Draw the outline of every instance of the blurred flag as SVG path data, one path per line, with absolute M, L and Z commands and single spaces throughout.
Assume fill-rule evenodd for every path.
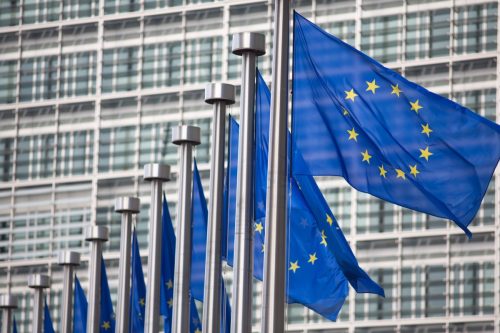
M 293 137 L 292 175 L 342 176 L 355 188 L 396 204 L 425 213 L 452 220 L 470 236 L 469 225 L 477 212 L 500 157 L 500 126 L 441 96 L 437 95 L 410 81 L 321 29 L 295 12 L 294 17 L 293 105 L 292 123 Z
M 165 195 L 164 194 L 162 210 L 162 256 L 161 279 L 160 313 L 164 318 L 164 333 L 171 333 L 173 298 L 173 284 L 175 260 L 175 235 Z M 191 318 L 190 333 L 201 333 L 201 321 L 200 321 L 193 297 L 191 297 Z
M 113 305 L 111 300 L 111 296 L 109 287 L 104 259 L 101 256 L 101 291 L 100 314 L 100 333 L 106 333 L 115 332 L 115 315 L 113 309 Z
M 144 327 L 145 304 L 146 294 L 146 288 L 143 271 L 139 248 L 136 231 L 134 228 L 132 239 L 132 251 L 131 268 L 132 276 L 130 308 L 131 315 L 130 320 L 130 332 L 137 333 L 144 333 Z
M 16 321 L 14 316 L 13 319 L 13 333 L 18 333 L 17 328 L 17 326 Z
M 53 326 L 52 321 L 50 314 L 50 312 L 46 301 L 45 299 L 44 312 L 44 333 L 55 333 Z
M 193 234 L 192 238 L 193 242 L 191 280 L 191 288 L 193 297 L 199 301 L 203 302 L 204 292 L 204 281 L 206 253 L 207 231 L 208 215 L 207 204 L 203 189 L 199 172 L 197 166 L 196 159 L 194 162 L 193 183 L 192 206 L 192 222 Z M 221 333 L 229 333 L 230 327 L 231 313 L 229 301 L 227 296 L 223 279 L 221 275 Z
M 86 328 L 87 312 L 88 304 L 83 288 L 82 288 L 79 280 L 75 274 L 74 304 L 73 305 L 73 333 L 86 333 Z

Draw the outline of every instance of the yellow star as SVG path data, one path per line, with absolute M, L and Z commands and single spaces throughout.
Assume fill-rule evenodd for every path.
M 400 169 L 396 169 L 397 177 L 398 178 L 406 179 L 405 178 L 405 172 Z
M 367 150 L 364 151 L 366 152 L 361 152 L 361 154 L 363 157 L 363 158 L 362 162 L 366 162 L 365 161 L 369 164 L 370 164 L 370 159 L 372 158 L 371 154 L 370 156 Z
M 344 108 L 343 109 L 343 114 L 344 116 L 348 116 L 349 114 L 348 110 Z
M 425 134 L 429 137 L 431 132 L 433 132 L 431 128 L 430 129 L 429 124 L 424 125 L 422 124 L 421 123 L 422 129 L 421 133 Z
M 411 110 L 416 112 L 418 115 L 419 110 L 423 108 L 420 104 L 419 106 L 419 101 L 418 99 L 414 102 L 410 102 L 411 106 Z
M 383 165 L 382 165 L 380 167 L 379 165 L 380 175 L 381 176 L 385 178 L 386 178 L 387 170 L 386 171 Z
M 194 332 L 195 333 L 202 333 L 202 329 L 201 331 L 198 327 Z
M 434 154 L 433 153 L 429 151 L 429 147 L 424 148 L 426 149 L 419 149 L 421 153 L 420 158 L 425 158 L 427 162 L 428 161 L 430 156 Z
M 142 297 L 139 301 L 139 303 L 141 306 L 145 306 L 145 299 L 143 298 Z
M 298 268 L 300 268 L 300 266 L 298 264 L 298 260 L 294 262 L 290 262 L 290 265 L 289 270 L 291 270 L 295 273 Z
M 349 136 L 348 140 L 353 140 L 357 142 L 357 136 L 359 136 L 359 135 L 355 130 L 353 127 L 352 130 L 347 130 L 348 134 L 349 132 Z
M 326 220 L 329 225 L 332 226 L 333 222 L 333 220 L 327 213 L 326 216 Z
M 413 166 L 409 165 L 411 166 L 409 166 L 411 171 L 410 170 L 410 174 L 412 174 L 416 179 L 417 175 L 418 174 L 421 172 L 417 170 L 417 166 L 416 164 Z
M 313 266 L 315 262 L 318 259 L 316 255 L 316 253 L 312 253 L 314 254 L 309 254 L 309 258 L 308 262 L 312 264 Z
M 262 223 L 255 223 L 255 231 L 261 233 L 262 233 L 263 227 Z
M 351 91 L 345 91 L 346 95 L 345 99 L 347 100 L 348 99 L 352 100 L 354 102 L 356 96 L 358 96 L 354 91 L 354 89 L 349 90 Z
M 321 235 L 322 241 L 319 243 L 325 246 L 326 248 L 327 246 L 326 238 L 327 240 L 327 238 L 324 232 L 324 230 L 322 230 Z
M 172 289 L 173 287 L 173 282 L 170 278 L 166 283 L 166 285 L 168 289 Z
M 396 86 L 391 85 L 392 89 L 392 90 L 391 94 L 395 94 L 399 97 L 402 92 L 398 86 L 398 84 L 394 85 Z
M 375 94 L 375 90 L 380 87 L 376 84 L 375 78 L 372 82 L 370 82 L 366 81 L 366 82 L 368 86 L 366 90 L 366 91 L 370 91 L 374 94 Z
M 108 321 L 104 321 L 102 325 L 100 326 L 105 330 L 107 330 L 111 328 L 110 322 Z
M 170 298 L 167 303 L 169 308 L 172 308 L 173 306 L 173 300 L 174 299 Z

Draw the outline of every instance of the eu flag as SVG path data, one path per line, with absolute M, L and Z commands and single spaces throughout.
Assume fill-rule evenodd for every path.
M 175 259 L 175 235 L 165 195 L 164 194 L 162 209 L 162 253 L 161 276 L 160 312 L 163 317 L 164 315 L 164 333 L 171 333 L 173 298 L 174 273 Z M 190 313 L 191 322 L 190 329 L 190 333 L 201 333 L 201 321 L 200 321 L 193 297 L 190 297 Z
M 46 301 L 45 300 L 44 311 L 44 333 L 55 333 L 52 322 L 49 309 Z
M 111 296 L 109 287 L 104 259 L 101 256 L 101 287 L 100 310 L 100 322 L 99 324 L 101 333 L 110 333 L 115 332 L 115 317 L 113 309 L 113 305 L 111 300 Z
M 196 159 L 194 162 L 193 181 L 192 204 L 191 214 L 192 218 L 192 228 L 193 232 L 192 239 L 192 255 L 191 288 L 193 297 L 203 303 L 204 291 L 204 281 L 205 269 L 206 251 L 207 233 L 208 215 L 207 204 L 203 189 L 199 172 L 197 166 Z M 231 318 L 229 301 L 226 292 L 224 282 L 221 275 L 221 317 L 220 321 L 221 325 L 220 333 L 229 333 L 230 329 L 230 320 Z
M 16 321 L 14 316 L 13 321 L 13 331 L 11 332 L 16 333 L 18 333 L 17 328 L 17 326 Z
M 422 87 L 409 81 L 295 13 L 294 18 L 293 105 L 292 123 L 293 143 L 292 171 L 294 175 L 333 176 L 342 176 L 355 188 L 396 204 L 425 213 L 452 220 L 470 236 L 468 226 L 475 216 L 500 157 L 500 126 L 445 98 L 430 92 Z M 299 162 L 301 153 L 304 163 Z
M 139 333 L 144 333 L 144 328 L 145 303 L 146 295 L 146 288 L 143 271 L 139 248 L 136 231 L 134 228 L 132 239 L 131 280 L 132 280 L 130 302 L 130 332 Z
M 73 305 L 73 333 L 86 333 L 86 325 L 88 304 L 83 288 L 82 288 L 79 280 L 75 274 L 74 304 Z

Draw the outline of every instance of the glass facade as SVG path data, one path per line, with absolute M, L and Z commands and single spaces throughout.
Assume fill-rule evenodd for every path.
M 119 216 L 113 212 L 113 201 L 116 196 L 131 195 L 141 197 L 141 211 L 136 224 L 143 257 L 147 252 L 149 185 L 142 180 L 143 164 L 154 161 L 177 165 L 178 149 L 169 142 L 173 126 L 183 123 L 201 126 L 202 142 L 195 151 L 207 196 L 212 107 L 204 103 L 204 84 L 213 80 L 239 84 L 241 58 L 230 53 L 232 34 L 243 30 L 266 34 L 267 54 L 258 58 L 258 66 L 269 83 L 271 70 L 273 6 L 270 0 L 237 1 L 233 0 L 17 0 L 0 2 L 0 292 L 18 294 L 21 309 L 15 313 L 21 333 L 30 330 L 32 298 L 26 287 L 27 276 L 35 271 L 51 274 L 52 286 L 48 299 L 55 323 L 60 319 L 62 272 L 55 259 L 57 251 L 70 248 L 82 252 L 84 260 L 76 272 L 84 287 L 88 289 L 86 256 L 89 248 L 83 237 L 84 227 L 91 223 L 110 226 L 111 236 L 104 253 L 114 301 L 116 297 L 119 251 Z M 329 322 L 298 304 L 288 306 L 287 331 L 296 333 L 345 332 L 353 333 L 412 332 L 500 332 L 500 174 L 497 170 L 471 229 L 475 236 L 469 241 L 453 223 L 399 207 L 351 189 L 342 179 L 326 177 L 317 180 L 361 264 L 386 290 L 386 298 L 351 292 L 336 323 Z M 345 41 L 434 92 L 457 101 L 485 117 L 498 122 L 500 109 L 497 105 L 499 45 L 498 47 L 498 1 L 390 0 L 295 0 L 291 3 L 297 11 Z M 256 282 L 254 290 L 254 332 L 260 331 L 262 284 Z M 171 182 L 165 183 L 165 191 L 174 216 L 177 197 L 176 173 Z M 226 267 L 227 289 L 231 292 L 231 270 Z M 229 109 L 238 118 L 238 102 Z

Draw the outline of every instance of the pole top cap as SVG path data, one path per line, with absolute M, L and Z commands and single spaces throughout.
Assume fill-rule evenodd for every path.
M 58 253 L 58 264 L 60 265 L 79 266 L 80 264 L 80 253 L 73 251 L 63 251 Z
M 92 226 L 87 227 L 86 231 L 85 238 L 88 241 L 107 241 L 109 237 L 109 230 L 107 227 L 101 226 L 92 225 Z
M 16 309 L 18 306 L 17 297 L 13 295 L 9 294 L 3 294 L 5 295 L 0 295 L 0 309 Z
M 150 181 L 154 180 L 169 181 L 171 176 L 170 173 L 170 166 L 165 164 L 153 163 L 149 163 L 151 164 L 146 164 L 144 167 L 144 180 Z
M 243 32 L 241 33 L 237 33 L 233 35 L 232 44 L 232 53 L 240 56 L 244 53 L 248 52 L 255 53 L 256 56 L 260 56 L 265 54 L 265 35 L 260 33 L 250 32 Z
M 115 212 L 122 213 L 131 213 L 135 214 L 140 212 L 140 199 L 135 197 L 120 197 L 115 199 Z
M 193 145 L 197 145 L 201 143 L 200 139 L 201 135 L 200 132 L 200 128 L 196 126 L 184 125 L 180 125 L 173 128 L 172 137 L 172 142 L 177 145 L 182 145 L 180 144 L 187 143 Z
M 29 276 L 28 281 L 28 286 L 29 288 L 40 289 L 49 288 L 50 286 L 50 279 L 48 275 L 42 274 L 33 274 Z
M 235 88 L 233 85 L 224 83 L 208 83 L 205 88 L 205 102 L 209 104 L 213 104 L 217 102 L 223 102 L 229 105 L 234 104 L 235 100 Z

